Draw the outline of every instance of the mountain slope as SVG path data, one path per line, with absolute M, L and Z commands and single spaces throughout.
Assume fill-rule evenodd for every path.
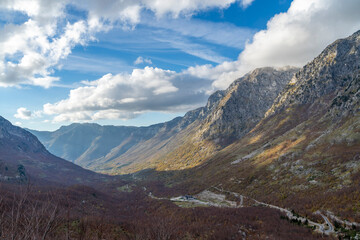
M 30 130 L 29 131 L 36 135 L 49 151 L 56 155 L 75 163 L 83 166 L 87 166 L 88 162 L 102 157 L 109 153 L 113 148 L 118 147 L 117 152 L 120 154 L 126 151 L 130 147 L 145 139 L 152 137 L 162 125 L 154 125 L 148 128 L 126 127 L 105 126 L 101 126 L 97 124 L 72 124 L 72 125 L 61 128 L 54 132 L 45 132 Z
M 239 139 L 258 123 L 264 117 L 264 113 L 268 110 L 274 100 L 287 84 L 292 77 L 298 70 L 297 68 L 288 67 L 281 69 L 268 68 L 264 68 L 256 69 L 250 73 L 232 83 L 226 91 L 225 95 L 218 106 L 211 113 L 202 124 L 200 131 L 203 139 L 217 139 L 218 142 L 231 142 L 231 139 Z
M 119 157 L 96 167 L 94 170 L 115 173 L 126 173 L 133 172 L 149 168 L 154 168 L 158 170 L 174 170 L 190 168 L 200 164 L 205 161 L 207 157 L 213 154 L 217 151 L 245 134 L 253 128 L 261 119 L 269 108 L 276 97 L 287 84 L 298 69 L 289 67 L 282 69 L 264 68 L 258 69 L 235 81 L 227 90 L 214 93 L 210 98 L 205 108 L 201 108 L 188 113 L 185 115 L 180 124 L 188 118 L 195 119 L 189 126 L 178 132 L 176 127 L 165 132 L 160 132 L 150 139 L 140 144 L 135 146 Z
M 29 180 L 32 182 L 54 182 L 62 184 L 89 183 L 93 181 L 102 179 L 106 177 L 84 169 L 65 160 L 59 158 L 49 153 L 36 137 L 27 131 L 19 127 L 14 126 L 4 118 L 0 117 L 0 174 L 3 180 L 12 181 L 18 180 L 25 181 Z
M 358 204 L 360 200 L 360 125 L 360 31 L 347 38 L 338 40 L 325 49 L 320 55 L 298 72 L 285 89 L 277 98 L 267 113 L 265 118 L 260 121 L 255 128 L 238 141 L 213 156 L 202 166 L 185 172 L 178 172 L 170 178 L 173 183 L 184 181 L 184 173 L 192 178 L 186 178 L 184 184 L 199 191 L 210 186 L 220 186 L 227 190 L 243 194 L 259 200 L 292 209 L 304 215 L 309 215 L 318 210 L 325 212 L 330 211 L 344 219 L 360 221 L 360 209 Z

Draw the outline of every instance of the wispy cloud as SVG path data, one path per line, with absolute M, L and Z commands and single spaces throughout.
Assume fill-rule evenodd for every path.
M 111 73 L 116 73 L 128 70 L 134 67 L 129 65 L 124 61 L 117 59 L 119 58 L 114 58 L 104 57 L 96 55 L 71 55 L 64 61 L 60 62 L 61 66 L 60 67 L 61 69 L 81 72 L 90 73 L 98 73 L 102 74 Z
M 172 34 L 181 35 L 185 37 L 197 38 L 197 39 L 213 44 L 230 47 L 238 49 L 243 49 L 247 41 L 249 41 L 256 32 L 256 30 L 248 28 L 236 26 L 230 23 L 221 23 L 213 22 L 189 18 L 191 19 L 180 18 L 182 19 L 158 19 L 154 18 L 151 14 L 146 14 L 142 19 L 141 24 L 152 27 L 158 29 L 165 29 L 171 32 Z
M 216 52 L 212 50 L 210 46 L 204 45 L 201 44 L 188 41 L 187 39 L 181 36 L 173 36 L 175 35 L 170 33 L 168 34 L 158 34 L 163 37 L 157 37 L 156 39 L 160 42 L 167 43 L 173 48 L 178 49 L 190 55 L 192 55 L 205 60 L 215 63 L 221 63 L 230 59 L 227 58 L 222 56 Z

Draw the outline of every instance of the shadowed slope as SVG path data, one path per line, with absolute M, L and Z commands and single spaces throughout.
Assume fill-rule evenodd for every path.
M 65 160 L 59 158 L 49 153 L 36 137 L 27 131 L 19 127 L 14 126 L 4 118 L 0 117 L 0 173 L 3 180 L 10 181 L 25 181 L 30 180 L 34 182 L 54 182 L 62 184 L 90 183 L 91 182 L 109 178 L 84 169 Z

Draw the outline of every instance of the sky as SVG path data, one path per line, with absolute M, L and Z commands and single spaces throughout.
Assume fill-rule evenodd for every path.
M 56 1 L 40 0 L 0 0 L 0 115 L 22 127 L 41 130 L 54 130 L 63 125 L 68 125 L 74 122 L 93 122 L 105 125 L 121 125 L 144 126 L 170 120 L 205 104 L 210 94 L 219 89 L 226 89 L 233 81 L 256 68 L 268 66 L 276 67 L 293 66 L 301 67 L 318 55 L 326 46 L 337 39 L 346 37 L 360 29 L 360 0 L 191 0 L 60 0 Z

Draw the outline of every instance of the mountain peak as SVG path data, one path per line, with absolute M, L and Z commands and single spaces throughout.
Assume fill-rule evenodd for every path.
M 46 152 L 46 150 L 44 146 L 40 143 L 36 137 L 29 132 L 19 127 L 12 125 L 9 121 L 4 118 L 0 116 L 0 141 L 4 144 L 9 145 L 9 149 L 8 149 L 10 152 L 10 148 L 16 148 L 21 150 L 25 152 Z

